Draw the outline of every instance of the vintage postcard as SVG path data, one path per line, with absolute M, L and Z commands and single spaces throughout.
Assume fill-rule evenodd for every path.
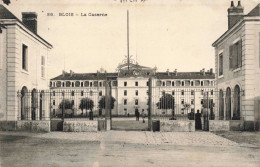
M 260 159 L 260 0 L 44 0 L 0 0 L 0 167 L 47 167 L 56 167 L 147 166 L 224 166 L 241 166 L 259 167 Z

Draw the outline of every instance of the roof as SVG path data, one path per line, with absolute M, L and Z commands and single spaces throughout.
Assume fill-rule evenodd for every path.
M 174 72 L 159 72 L 155 74 L 158 79 L 215 79 L 215 74 L 213 73 L 207 72 L 206 71 L 204 76 L 202 72 L 177 72 L 177 74 L 176 76 Z
M 250 17 L 260 16 L 260 3 L 246 15 L 243 16 Z M 234 26 L 230 29 L 229 29 L 222 34 L 212 45 L 214 48 L 215 46 L 221 38 L 222 38 L 230 32 L 233 31 L 233 30 L 235 26 Z M 240 24 L 242 19 L 241 20 L 236 23 L 239 24 Z
M 260 16 L 260 2 L 258 5 L 247 14 L 247 16 Z
M 56 77 L 51 79 L 52 80 L 104 80 L 108 77 L 117 77 L 118 73 L 74 73 L 72 74 L 68 73 L 64 73 L 66 74 L 62 74 Z
M 43 41 L 52 47 L 52 45 L 48 42 L 45 40 L 40 36 L 36 33 L 30 30 L 27 25 L 26 25 L 12 13 L 5 7 L 4 6 L 0 4 L 0 19 L 12 19 L 16 20 L 29 30 L 29 31 L 35 35 Z
M 129 68 L 134 69 L 152 69 L 152 68 L 144 66 L 142 66 L 138 64 L 129 63 Z M 128 63 L 124 63 L 126 64 L 122 64 L 118 66 L 118 69 L 127 69 L 128 67 Z
M 215 73 L 205 72 L 205 75 L 202 74 L 204 73 L 198 72 L 178 72 L 176 77 L 175 72 L 169 72 L 169 74 L 168 76 L 168 72 L 159 72 L 154 76 L 159 79 L 215 79 Z M 64 75 L 62 74 L 56 77 L 51 79 L 52 80 L 104 80 L 108 77 L 117 77 L 118 75 L 118 73 L 75 73 L 71 74 L 69 73 L 65 73 Z

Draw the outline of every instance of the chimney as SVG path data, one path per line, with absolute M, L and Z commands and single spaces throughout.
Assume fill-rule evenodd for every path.
M 64 70 L 63 71 L 62 69 L 62 74 L 64 78 L 66 73 Z
M 203 76 L 205 76 L 205 68 L 204 68 L 200 71 Z
M 175 69 L 174 72 L 175 76 L 177 76 L 177 69 Z
M 36 34 L 37 34 L 37 13 L 33 12 L 22 12 L 22 21 L 27 27 L 29 29 Z
M 214 69 L 210 68 L 210 74 L 213 74 L 213 70 Z
M 231 5 L 229 9 L 228 7 L 228 29 L 232 28 L 235 24 L 243 18 L 244 14 L 243 10 L 245 9 L 241 6 L 241 2 L 239 1 L 238 0 L 238 4 L 235 8 L 234 3 L 235 2 L 231 1 Z
M 168 76 L 170 76 L 170 73 L 168 68 L 167 71 L 166 71 Z
M 70 71 L 70 76 L 72 76 L 74 72 L 71 70 Z

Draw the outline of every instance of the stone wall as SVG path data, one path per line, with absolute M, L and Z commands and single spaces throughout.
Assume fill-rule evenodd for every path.
M 160 120 L 160 131 L 165 132 L 194 132 L 195 130 L 195 121 L 193 120 Z
M 209 131 L 229 131 L 230 127 L 230 123 L 229 125 L 230 122 L 227 120 L 209 120 Z
M 96 120 L 91 120 L 93 121 L 89 120 L 64 120 L 63 127 L 63 131 L 66 132 L 94 132 L 98 131 L 98 121 Z
M 16 130 L 19 131 L 23 131 L 40 132 L 50 132 L 50 121 L 46 121 L 40 120 L 41 121 L 33 120 L 24 120 L 20 121 L 17 121 Z
M 0 121 L 0 131 L 12 131 L 16 130 L 16 121 Z

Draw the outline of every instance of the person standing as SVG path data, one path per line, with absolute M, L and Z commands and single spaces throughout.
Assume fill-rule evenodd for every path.
M 137 119 L 138 112 L 137 114 L 138 110 L 139 109 L 135 109 L 135 113 L 136 121 L 138 121 L 138 117 Z
M 142 111 L 143 124 L 144 122 L 145 124 L 145 119 L 144 121 L 145 117 L 145 113 L 143 108 Z
M 139 118 L 140 114 L 137 108 L 137 121 L 139 121 Z
M 201 130 L 202 129 L 201 120 L 201 112 L 200 114 L 198 109 L 197 112 L 195 115 L 195 129 L 197 129 Z

